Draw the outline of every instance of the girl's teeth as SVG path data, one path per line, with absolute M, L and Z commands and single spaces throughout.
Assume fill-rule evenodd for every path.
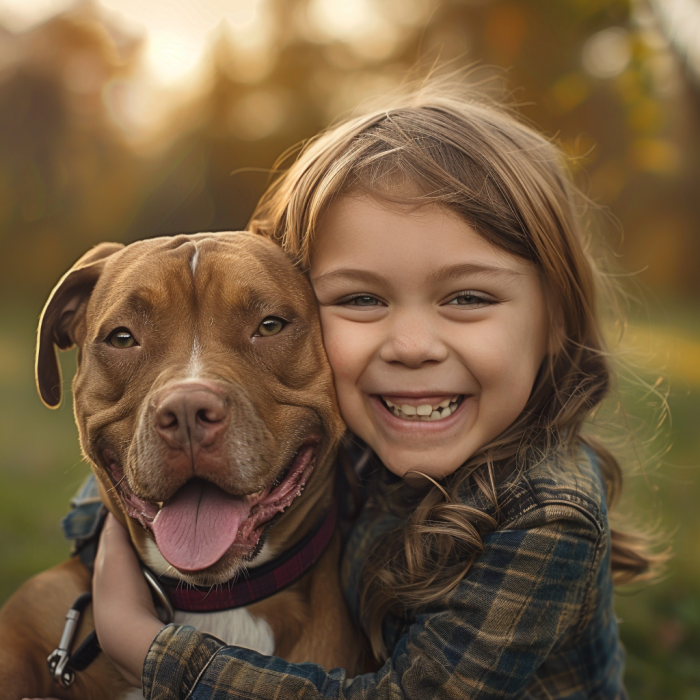
M 390 401 L 382 397 L 384 402 L 390 411 L 397 417 L 406 420 L 434 421 L 449 417 L 457 408 L 459 404 L 460 395 L 456 395 L 450 399 L 446 399 L 435 406 L 428 404 L 423 404 L 416 407 L 411 405 L 405 404 L 399 407 L 394 404 Z

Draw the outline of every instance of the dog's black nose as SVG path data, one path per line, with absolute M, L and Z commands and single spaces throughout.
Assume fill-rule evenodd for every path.
M 228 411 L 223 397 L 213 389 L 201 383 L 185 382 L 169 387 L 168 391 L 160 396 L 155 412 L 155 429 L 169 447 L 191 450 L 201 447 L 211 447 L 228 424 Z

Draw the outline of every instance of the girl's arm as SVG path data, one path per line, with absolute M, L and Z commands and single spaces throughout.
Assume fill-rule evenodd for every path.
M 163 627 L 156 614 L 150 592 L 141 572 L 138 562 L 125 529 L 110 512 L 105 520 L 94 565 L 93 596 L 94 622 L 101 648 L 111 659 L 128 683 L 135 687 L 141 687 L 141 670 L 146 654 L 154 637 Z
M 314 663 L 293 664 L 239 647 L 228 645 L 191 627 L 170 625 L 157 632 L 143 663 L 142 687 L 147 700 L 191 700 L 241 698 L 248 700 L 269 700 L 281 698 L 328 698 L 353 700 L 382 698 L 425 700 L 435 698 L 518 698 L 557 642 L 577 629 L 590 583 L 600 566 L 606 546 L 600 527 L 589 517 L 563 504 L 554 513 L 546 507 L 538 508 L 512 525 L 519 529 L 500 530 L 484 537 L 485 549 L 444 608 L 418 616 L 379 672 L 348 679 L 341 668 L 328 672 Z M 130 645 L 142 659 L 143 639 L 111 639 L 124 635 L 127 601 L 123 601 L 121 623 L 113 629 L 103 616 L 98 634 L 108 653 L 123 667 L 129 655 L 119 656 L 121 647 Z M 584 668 L 565 668 L 566 672 L 586 674 Z M 134 621 L 134 629 L 142 630 L 145 624 Z M 96 576 L 96 594 L 102 577 Z M 137 572 L 135 558 L 131 574 Z

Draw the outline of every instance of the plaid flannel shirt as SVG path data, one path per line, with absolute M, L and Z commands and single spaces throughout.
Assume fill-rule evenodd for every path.
M 484 550 L 447 602 L 417 611 L 400 619 L 390 615 L 384 620 L 383 635 L 391 656 L 377 672 L 348 679 L 343 668 L 327 671 L 313 663 L 295 664 L 222 642 L 189 626 L 168 625 L 156 636 L 143 665 L 143 690 L 146 700 L 311 699 L 363 700 L 384 698 L 394 700 L 549 698 L 580 700 L 586 698 L 626 699 L 622 680 L 623 658 L 613 608 L 609 534 L 603 484 L 595 461 L 584 450 L 577 464 L 560 467 L 554 459 L 541 463 L 502 490 L 506 497 L 497 514 L 501 527 L 484 537 Z M 382 486 L 376 482 L 347 543 L 342 570 L 343 585 L 352 610 L 357 618 L 357 596 L 363 565 L 377 538 L 401 523 L 385 508 Z M 465 501 L 486 511 L 491 508 L 477 493 L 465 494 Z

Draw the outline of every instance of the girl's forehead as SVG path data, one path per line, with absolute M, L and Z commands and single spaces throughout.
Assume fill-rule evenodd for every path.
M 494 271 L 500 270 L 514 274 L 532 273 L 535 269 L 533 265 L 495 246 L 475 230 L 469 223 L 447 208 L 435 203 L 418 206 L 409 206 L 386 201 L 367 195 L 343 196 L 333 203 L 322 219 L 314 237 L 311 253 L 311 277 L 316 278 L 347 266 L 358 266 L 390 271 L 399 269 L 416 274 L 438 274 L 445 268 L 468 265 Z

